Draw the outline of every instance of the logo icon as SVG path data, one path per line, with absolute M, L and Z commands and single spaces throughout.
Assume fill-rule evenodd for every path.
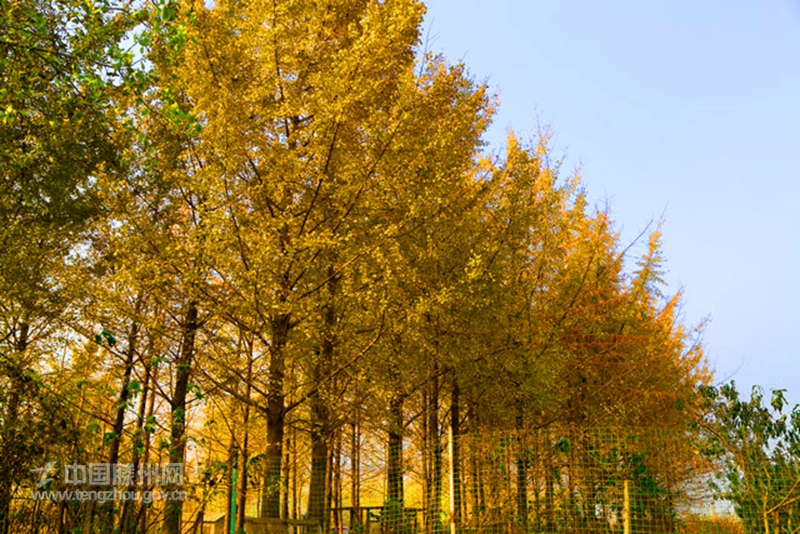
M 38 477 L 36 488 L 41 489 L 48 487 L 53 479 L 49 476 L 55 472 L 56 461 L 50 461 L 43 467 L 32 469 L 30 471 L 39 473 L 39 479 Z

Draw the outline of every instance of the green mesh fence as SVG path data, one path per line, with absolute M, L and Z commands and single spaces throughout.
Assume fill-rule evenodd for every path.
M 239 465 L 236 475 L 221 463 L 216 474 L 188 468 L 181 488 L 186 494 L 183 511 L 183 533 L 230 534 L 235 527 L 249 534 L 342 533 L 402 534 L 425 533 L 611 533 L 631 534 L 702 533 L 750 533 L 783 534 L 800 532 L 800 468 L 792 458 L 773 454 L 757 459 L 710 455 L 693 434 L 655 429 L 550 429 L 535 431 L 449 436 L 447 432 L 405 435 L 400 449 L 391 449 L 378 431 L 352 438 L 342 431 L 330 444 L 324 483 L 312 484 L 312 447 L 302 439 L 292 442 L 282 463 L 284 470 L 271 489 L 256 458 Z M 116 502 L 112 509 L 94 500 L 31 499 L 20 489 L 13 503 L 14 532 L 95 532 L 92 518 L 104 513 L 138 514 L 143 518 L 135 532 L 160 532 L 166 502 Z M 280 495 L 280 517 L 266 517 L 261 509 L 265 490 Z M 323 518 L 308 517 L 311 502 L 322 503 Z M 51 490 L 64 485 L 55 473 Z M 93 490 L 87 486 L 72 486 L 72 490 Z M 149 488 L 164 489 L 163 484 L 154 482 Z
M 722 463 L 708 461 L 690 434 L 651 429 L 561 429 L 459 436 L 454 438 L 444 433 L 434 440 L 429 433 L 408 435 L 401 455 L 393 454 L 385 443 L 360 442 L 358 455 L 345 443 L 332 463 L 328 491 L 329 515 L 320 526 L 304 524 L 302 516 L 288 519 L 276 532 L 390 533 L 395 534 L 430 533 L 678 533 L 791 532 L 788 521 L 773 514 L 768 532 L 758 525 L 755 511 L 720 496 L 731 491 L 724 485 Z M 301 509 L 311 496 L 301 488 L 295 496 Z M 247 532 L 265 532 L 253 522 Z M 301 480 L 309 475 L 299 471 Z

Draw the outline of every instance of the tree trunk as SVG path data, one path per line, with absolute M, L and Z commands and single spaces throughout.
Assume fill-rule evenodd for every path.
M 351 530 L 360 524 L 360 439 L 359 426 L 358 422 L 353 422 L 352 427 L 350 452 L 351 452 L 350 462 L 351 466 L 351 506 L 353 509 L 350 522 Z
M 267 441 L 264 480 L 262 489 L 260 513 L 262 518 L 279 519 L 281 510 L 280 503 L 282 465 L 285 416 L 285 398 L 284 387 L 286 356 L 285 352 L 291 325 L 290 314 L 282 314 L 275 317 L 272 321 L 272 337 L 270 349 L 270 363 L 268 375 L 267 412 Z
M 196 303 L 192 301 L 188 305 L 182 328 L 182 342 L 177 361 L 175 387 L 171 403 L 171 435 L 169 455 L 170 463 L 177 464 L 183 464 L 185 453 L 186 411 L 189 380 L 194 355 L 195 339 L 198 326 L 198 312 Z M 165 488 L 168 493 L 165 510 L 164 528 L 165 534 L 181 534 L 181 521 L 183 502 L 176 494 L 181 488 L 177 484 L 171 483 Z
M 295 434 L 294 429 L 286 438 L 284 445 L 284 454 L 282 486 L 283 496 L 281 517 L 287 520 L 290 516 L 290 477 L 294 477 L 294 482 L 296 485 L 296 470 L 292 468 L 292 463 L 295 452 L 293 446 L 293 438 Z M 291 496 L 292 503 L 294 503 L 296 498 L 296 492 L 293 488 L 294 493 Z M 293 517 L 296 519 L 296 512 Z
M 555 463 L 553 455 L 553 449 L 554 445 L 551 441 L 549 434 L 545 441 L 546 448 L 545 459 L 545 525 L 545 530 L 552 530 L 555 526 L 555 481 L 554 477 Z
M 403 408 L 403 402 L 402 397 L 395 397 L 390 402 L 390 418 L 388 436 L 388 456 L 387 477 L 388 499 L 395 503 L 402 503 L 404 497 L 403 478 L 403 429 L 404 425 Z
M 292 489 L 292 519 L 299 519 L 300 509 L 298 485 L 297 462 L 297 432 L 296 428 L 292 428 L 290 435 L 291 445 L 289 449 L 291 454 L 291 464 L 289 463 L 287 457 L 287 466 L 291 467 Z
M 323 532 L 327 532 L 327 521 L 329 507 L 328 494 L 331 489 L 329 482 L 330 477 L 329 466 L 333 426 L 331 422 L 331 408 L 322 396 L 333 385 L 327 384 L 323 388 L 323 382 L 331 370 L 335 357 L 336 331 L 336 306 L 337 280 L 335 268 L 330 264 L 327 269 L 326 301 L 323 307 L 323 337 L 314 367 L 311 387 L 315 388 L 310 398 L 311 408 L 311 434 L 312 458 L 309 494 L 308 519 L 317 522 L 321 525 Z
M 0 510 L 0 534 L 10 534 L 10 512 L 13 484 L 16 472 L 15 459 L 20 455 L 18 440 L 21 435 L 19 425 L 19 409 L 23 385 L 23 374 L 22 357 L 28 346 L 29 324 L 23 321 L 19 325 L 14 342 L 14 359 L 6 364 L 11 387 L 9 388 L 5 411 L 0 429 L 2 433 L 2 449 L 0 459 Z
M 519 524 L 525 529 L 527 525 L 528 515 L 527 467 L 526 451 L 525 448 L 526 445 L 522 435 L 524 427 L 524 417 L 523 410 L 520 403 L 517 403 L 516 428 L 517 447 L 516 472 L 517 477 L 516 484 L 517 515 Z
M 151 454 L 153 429 L 145 425 L 143 436 L 143 451 L 140 465 L 147 465 L 150 460 Z M 137 519 L 139 526 L 139 531 L 146 532 L 148 527 L 148 506 L 144 505 L 138 505 L 138 512 Z M 155 402 L 156 398 L 155 391 L 149 396 L 146 421 L 155 421 L 155 410 L 156 406 Z M 151 369 L 151 383 L 158 384 L 159 367 L 153 365 Z
M 145 368 L 144 382 L 137 412 L 136 427 L 134 434 L 134 443 L 131 462 L 132 466 L 132 478 L 131 483 L 128 487 L 128 491 L 133 491 L 135 487 L 136 476 L 139 469 L 141 457 L 144 446 L 144 426 L 146 414 L 146 408 L 150 390 L 150 380 L 151 368 L 150 364 L 146 363 Z M 133 499 L 126 499 L 123 504 L 123 508 L 120 521 L 120 534 L 133 534 L 136 530 L 135 510 L 136 504 Z
M 460 403 L 459 396 L 460 392 L 456 378 L 454 376 L 451 397 L 451 455 L 452 471 L 451 475 L 452 479 L 452 497 L 453 509 L 451 511 L 456 529 L 459 530 L 462 522 L 462 495 L 463 491 L 461 477 L 460 456 Z
M 127 411 L 130 394 L 131 377 L 134 366 L 137 340 L 139 329 L 137 319 L 133 320 L 129 331 L 123 373 L 112 431 L 113 435 L 109 445 L 108 463 L 113 470 L 119 462 L 119 451 L 124 427 L 125 415 Z M 100 532 L 112 532 L 114 528 L 114 513 L 115 503 L 113 499 L 99 504 L 98 512 L 99 517 L 96 525 Z M 137 302 L 136 313 L 140 310 Z
M 437 532 L 441 526 L 442 471 L 443 463 L 443 451 L 441 427 L 439 421 L 439 380 L 437 374 L 438 367 L 434 366 L 434 378 L 431 381 L 427 405 L 428 454 L 430 454 L 428 479 L 426 483 L 426 505 L 425 519 L 426 531 L 430 533 Z
M 342 498 L 342 471 L 341 467 L 342 449 L 342 433 L 337 430 L 335 437 L 332 457 L 330 493 L 332 502 L 328 506 L 329 510 L 332 507 L 340 510 L 333 516 L 336 522 L 333 526 L 334 532 L 341 532 L 341 509 L 343 505 Z
M 483 474 L 483 451 L 475 439 L 472 439 L 470 449 L 470 477 L 472 485 L 470 492 L 472 499 L 472 514 L 475 520 L 479 520 L 486 510 L 485 489 L 485 484 Z M 481 428 L 473 405 L 470 403 L 468 411 L 468 417 L 471 429 L 475 432 Z
M 335 483 L 335 478 L 336 468 L 338 440 L 335 432 L 333 432 L 330 437 L 329 456 L 327 476 L 327 489 L 325 501 L 325 515 L 323 523 L 323 532 L 329 532 L 331 525 L 331 510 L 335 501 L 335 494 L 336 490 Z
M 236 532 L 244 532 L 245 524 L 248 487 L 249 467 L 248 463 L 249 451 L 249 429 L 250 407 L 250 403 L 245 403 L 244 407 L 243 426 L 243 434 L 241 454 L 240 473 L 241 486 L 240 484 L 238 511 L 236 523 Z M 248 346 L 248 366 L 245 398 L 250 399 L 252 384 L 252 368 L 253 364 L 252 343 L 252 339 Z
M 325 513 L 325 505 L 328 459 L 329 448 L 327 427 L 328 411 L 318 393 L 312 396 L 311 401 L 312 420 L 311 441 L 311 470 L 309 492 L 308 519 L 317 522 L 322 526 L 324 521 Z
M 403 456 L 403 433 L 404 425 L 403 396 L 395 396 L 390 401 L 390 416 L 388 428 L 387 499 L 382 517 L 385 531 L 390 534 L 400 531 L 400 519 L 403 513 L 404 502 L 404 486 L 403 479 L 404 475 Z

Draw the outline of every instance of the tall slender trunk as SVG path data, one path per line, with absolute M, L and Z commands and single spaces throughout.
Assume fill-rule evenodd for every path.
M 472 486 L 470 492 L 472 503 L 471 513 L 474 520 L 480 520 L 486 509 L 485 490 L 485 483 L 483 475 L 483 460 L 481 446 L 472 438 L 470 449 L 470 478 Z M 468 419 L 473 433 L 480 429 L 478 417 L 474 409 L 474 405 L 470 403 L 468 409 Z
M 517 450 L 516 467 L 516 495 L 517 515 L 518 521 L 523 528 L 527 527 L 528 517 L 527 462 L 526 453 L 526 444 L 523 438 L 524 420 L 524 415 L 521 403 L 517 402 L 516 427 Z
M 435 365 L 433 379 L 431 380 L 427 402 L 427 410 L 428 452 L 430 456 L 428 478 L 426 482 L 426 515 L 425 519 L 426 531 L 430 533 L 438 531 L 441 525 L 442 472 L 443 464 L 443 450 L 441 426 L 439 421 L 440 399 L 440 388 L 438 374 L 438 366 Z
M 323 388 L 323 382 L 331 370 L 336 354 L 336 310 L 337 276 L 333 264 L 329 264 L 326 273 L 327 277 L 326 288 L 326 301 L 322 309 L 323 337 L 314 367 L 312 387 L 316 388 L 310 398 L 311 410 L 311 469 L 309 493 L 308 520 L 317 521 L 326 532 L 329 506 L 327 495 L 331 489 L 329 482 L 330 475 L 329 466 L 332 433 L 331 408 L 322 396 L 332 385 L 328 383 Z
M 113 436 L 109 444 L 108 463 L 113 469 L 119 462 L 119 451 L 124 427 L 125 415 L 128 409 L 128 402 L 130 395 L 131 378 L 135 360 L 136 346 L 139 330 L 138 320 L 134 318 L 129 330 L 123 372 L 112 431 Z M 99 516 L 96 525 L 100 532 L 111 532 L 114 528 L 114 499 L 100 504 L 97 510 Z M 137 301 L 136 310 L 137 315 L 139 310 L 139 304 Z
M 296 484 L 296 475 L 292 465 L 294 453 L 292 440 L 293 440 L 294 430 L 285 438 L 284 451 L 284 460 L 282 468 L 283 469 L 282 486 L 283 495 L 281 517 L 287 520 L 290 516 L 290 480 L 293 475 L 295 477 L 294 481 Z M 297 494 L 292 494 L 291 499 L 293 504 Z
M 141 465 L 147 465 L 151 457 L 152 441 L 152 436 L 155 430 L 151 425 L 155 420 L 155 404 L 156 394 L 151 394 L 148 401 L 147 413 L 146 418 L 147 424 L 144 428 L 143 439 L 143 451 L 140 465 L 137 469 L 141 468 Z M 139 505 L 137 517 L 138 528 L 140 532 L 146 532 L 148 528 L 148 511 L 149 507 L 145 505 Z M 151 368 L 152 384 L 158 384 L 159 367 L 153 364 Z
M 472 521 L 477 520 L 482 510 L 479 493 L 479 486 L 478 451 L 473 438 L 469 451 L 469 486 L 467 495 L 469 496 L 468 513 Z
M 554 476 L 555 466 L 555 460 L 553 454 L 554 445 L 551 434 L 547 433 L 545 439 L 545 497 L 545 530 L 552 530 L 555 526 L 556 513 L 555 506 L 555 480 Z
M 350 449 L 351 455 L 350 459 L 351 471 L 351 506 L 353 510 L 350 521 L 351 529 L 360 524 L 360 454 L 360 430 L 358 422 L 354 421 L 352 424 L 351 435 L 351 445 Z
M 541 475 L 542 469 L 541 448 L 541 432 L 536 432 L 533 437 L 531 454 L 534 462 L 533 469 L 531 476 L 531 485 L 533 488 L 533 504 L 535 523 L 531 528 L 538 531 L 542 529 L 541 508 Z M 589 482 L 586 489 L 588 495 L 592 495 L 594 490 Z M 587 503 L 586 507 L 588 512 L 590 505 Z M 588 517 L 588 513 L 584 515 Z M 591 505 L 592 509 L 595 506 Z
M 137 415 L 133 440 L 133 448 L 131 461 L 132 467 L 132 475 L 131 482 L 127 488 L 132 492 L 135 488 L 135 481 L 140 465 L 141 457 L 144 447 L 144 428 L 146 413 L 147 400 L 150 393 L 150 385 L 151 365 L 145 362 L 144 377 L 144 381 L 137 411 Z M 120 534 L 131 534 L 136 531 L 135 514 L 135 501 L 131 499 L 124 500 L 120 523 Z
M 179 354 L 177 359 L 175 387 L 171 401 L 171 430 L 169 455 L 170 463 L 177 464 L 182 464 L 184 460 L 186 443 L 185 435 L 186 431 L 186 413 L 188 388 L 194 354 L 196 333 L 198 328 L 198 313 L 197 304 L 193 301 L 189 301 L 182 328 L 182 340 Z M 181 522 L 183 502 L 176 494 L 181 488 L 176 484 L 171 482 L 166 489 L 169 493 L 166 501 L 164 525 L 165 534 L 181 534 Z
M 332 459 L 330 493 L 332 502 L 328 506 L 329 510 L 332 506 L 340 510 L 334 515 L 336 522 L 333 526 L 335 532 L 339 532 L 341 528 L 341 509 L 343 505 L 342 499 L 343 495 L 342 472 L 342 467 L 341 463 L 342 457 L 342 432 L 337 430 L 335 437 Z
M 249 451 L 249 432 L 250 404 L 245 402 L 243 421 L 243 433 L 241 453 L 240 474 L 241 483 L 239 493 L 239 502 L 237 509 L 236 532 L 243 532 L 245 527 L 246 510 L 248 491 L 248 487 L 249 467 L 248 463 Z M 252 343 L 250 341 L 248 355 L 248 368 L 245 395 L 246 399 L 250 399 L 252 384 L 252 370 L 253 364 Z
M 279 519 L 281 510 L 280 504 L 282 464 L 283 458 L 283 444 L 285 427 L 285 395 L 284 388 L 286 357 L 286 348 L 291 327 L 291 319 L 289 314 L 280 314 L 272 319 L 272 337 L 270 349 L 270 364 L 268 374 L 267 415 L 267 441 L 264 480 L 262 489 L 260 513 L 262 518 Z
M 0 534 L 8 534 L 10 530 L 10 512 L 13 484 L 17 468 L 13 460 L 19 456 L 21 429 L 19 422 L 19 407 L 21 400 L 22 387 L 24 387 L 22 357 L 28 346 L 29 324 L 24 321 L 19 324 L 14 341 L 14 355 L 6 364 L 11 387 L 7 392 L 6 408 L 0 428 L 2 435 L 2 447 L 0 459 Z
M 318 394 L 314 394 L 311 399 L 312 422 L 311 439 L 311 470 L 309 490 L 308 519 L 317 522 L 322 526 L 324 522 L 326 486 L 328 470 L 329 439 L 327 427 L 328 411 L 327 407 Z
M 429 427 L 430 419 L 428 412 L 429 408 L 429 387 L 423 387 L 420 392 L 421 396 L 422 408 L 421 418 L 422 460 L 422 475 L 423 487 L 422 498 L 423 520 L 427 529 L 428 519 L 429 519 L 428 512 L 430 505 L 430 499 L 431 493 L 429 489 L 431 485 L 431 456 L 430 452 L 431 448 Z
M 390 417 L 388 435 L 388 455 L 387 478 L 388 498 L 390 502 L 402 504 L 404 498 L 403 475 L 403 429 L 404 425 L 403 406 L 403 396 L 396 396 L 390 400 Z
M 390 409 L 388 430 L 387 495 L 383 517 L 383 532 L 390 534 L 400 532 L 402 519 L 404 512 L 404 486 L 403 443 L 404 415 L 403 410 L 404 396 L 398 395 L 390 400 Z
M 298 519 L 300 514 L 300 507 L 298 485 L 297 462 L 297 432 L 296 428 L 292 428 L 290 435 L 291 445 L 289 449 L 290 451 L 292 460 L 290 465 L 287 457 L 287 463 L 291 468 L 292 490 L 292 519 Z
M 460 393 L 457 380 L 454 375 L 451 396 L 451 435 L 452 491 L 453 492 L 452 499 L 453 508 L 451 511 L 456 529 L 460 529 L 462 518 L 462 496 L 463 492 L 460 460 L 461 462 L 460 437 Z
M 324 506 L 325 514 L 323 522 L 323 532 L 329 532 L 331 525 L 331 510 L 333 506 L 335 490 L 336 491 L 334 478 L 336 470 L 335 464 L 337 456 L 337 436 L 333 432 L 330 437 L 329 455 L 328 462 L 327 479 L 326 483 L 327 487 Z

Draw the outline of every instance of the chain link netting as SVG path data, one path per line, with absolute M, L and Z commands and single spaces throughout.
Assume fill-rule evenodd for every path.
M 324 532 L 347 534 L 486 533 L 509 534 L 526 533 L 715 534 L 762 532 L 793 532 L 789 518 L 774 517 L 765 531 L 752 509 L 719 497 L 723 493 L 721 463 L 709 462 L 690 433 L 655 429 L 636 430 L 613 428 L 589 429 L 564 429 L 453 436 L 444 433 L 432 440 L 425 434 L 406 440 L 401 455 L 392 455 L 385 443 L 365 441 L 342 445 L 331 459 L 331 474 L 325 497 L 329 512 L 322 525 L 310 524 L 301 513 L 270 525 L 253 518 L 247 525 L 247 533 L 301 533 Z M 297 455 L 296 492 L 287 485 L 288 508 L 303 510 L 310 497 L 306 482 L 311 473 L 303 470 L 305 463 L 302 451 Z M 228 533 L 221 528 L 208 534 Z M 386 473 L 402 473 L 393 479 Z M 388 465 L 399 460 L 400 466 Z
M 351 440 L 344 432 L 330 445 L 325 485 L 317 485 L 319 494 L 312 494 L 311 448 L 300 439 L 289 448 L 276 487 L 281 503 L 281 517 L 265 518 L 261 510 L 266 480 L 255 461 L 233 492 L 234 473 L 224 469 L 214 485 L 205 484 L 191 468 L 186 472 L 183 532 L 194 534 L 232 534 L 231 510 L 247 534 L 323 533 L 348 534 L 485 533 L 724 534 L 733 533 L 786 534 L 800 532 L 800 469 L 791 458 L 770 457 L 762 463 L 742 462 L 731 456 L 710 456 L 696 433 L 650 429 L 547 429 L 535 431 L 497 432 L 452 437 L 445 432 L 405 436 L 400 450 L 393 450 L 383 441 L 360 436 Z M 19 498 L 13 507 L 21 525 L 30 525 L 36 517 L 38 532 L 57 532 L 58 515 L 74 513 L 89 518 L 98 513 L 100 504 L 87 502 L 60 503 Z M 142 509 L 152 520 L 144 531 L 157 533 L 165 503 L 155 502 Z M 325 512 L 323 520 L 307 516 L 311 499 L 319 499 Z M 118 514 L 128 508 L 118 502 Z

